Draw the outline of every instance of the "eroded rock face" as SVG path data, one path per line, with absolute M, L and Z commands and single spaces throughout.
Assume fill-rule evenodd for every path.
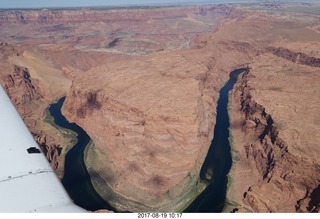
M 292 62 L 310 66 L 315 67 L 320 67 L 320 58 L 313 57 L 308 55 L 304 53 L 299 52 L 295 52 L 285 48 L 281 48 L 269 47 L 265 50 L 279 57 L 284 58 Z
M 14 71 L 10 74 L 6 75 L 3 80 L 5 81 L 4 87 L 5 89 L 8 93 L 11 99 L 15 105 L 24 105 L 33 101 L 35 101 L 42 97 L 40 93 L 37 91 L 32 83 L 30 76 L 29 70 L 26 68 L 19 66 L 14 66 Z
M 51 101 L 65 94 L 71 83 L 66 77 L 72 78 L 73 83 L 67 95 L 64 113 L 69 120 L 76 122 L 88 132 L 95 144 L 86 149 L 86 162 L 96 190 L 121 210 L 142 211 L 174 211 L 182 209 L 187 202 L 199 192 L 194 189 L 197 183 L 200 167 L 207 152 L 213 133 L 217 95 L 232 70 L 248 65 L 252 68 L 235 87 L 231 104 L 232 112 L 231 130 L 235 148 L 229 193 L 236 196 L 237 205 L 232 211 L 281 212 L 310 212 L 319 211 L 319 118 L 319 80 L 318 76 L 319 54 L 318 15 L 296 13 L 296 6 L 277 11 L 281 4 L 227 5 L 162 8 L 147 10 L 50 10 L 0 11 L 1 37 L 11 42 L 32 47 L 28 53 L 0 42 L 0 52 L 1 84 L 6 85 L 9 93 L 28 126 L 52 163 L 53 168 L 62 167 L 59 144 L 52 140 L 60 133 L 48 129 L 39 119 Z M 308 6 L 304 5 L 302 11 Z
M 52 137 L 51 138 L 47 127 L 43 126 L 41 121 L 39 121 L 43 115 L 43 111 L 46 107 L 48 103 L 41 93 L 39 88 L 32 78 L 28 68 L 12 63 L 7 59 L 12 56 L 20 56 L 23 52 L 23 48 L 13 46 L 4 42 L 0 42 L 1 57 L 0 58 L 0 83 L 6 91 L 8 95 L 31 132 L 33 134 L 34 138 L 41 148 L 54 170 L 63 167 L 63 163 L 60 156 L 62 151 L 61 145 L 54 143 L 58 140 Z M 63 171 L 59 170 L 59 176 L 60 178 Z M 61 163 L 59 167 L 59 162 Z
M 29 69 L 25 67 L 15 64 L 9 62 L 9 56 L 20 56 L 23 52 L 23 48 L 15 47 L 4 42 L 0 42 L 0 50 L 1 54 L 0 61 L 1 66 L 0 75 L 0 80 L 1 84 L 6 91 L 11 100 L 16 107 L 19 112 L 23 117 L 31 113 L 32 109 L 32 104 L 38 104 L 35 102 L 40 102 L 43 97 L 39 91 L 38 92 L 37 86 L 33 82 L 30 75 Z
M 56 23 L 59 25 L 52 27 L 51 31 L 60 30 L 64 30 L 64 26 L 63 23 L 78 23 L 86 21 L 95 21 L 97 22 L 102 21 L 111 23 L 114 22 L 131 22 L 142 21 L 147 17 L 152 17 L 158 20 L 179 18 L 183 17 L 187 18 L 187 13 L 194 13 L 201 16 L 204 16 L 208 13 L 218 13 L 226 15 L 231 12 L 231 8 L 223 5 L 219 6 L 201 6 L 197 7 L 193 6 L 179 7 L 172 7 L 136 9 L 119 9 L 115 10 L 113 9 L 95 10 L 93 9 L 89 10 L 85 9 L 81 10 L 50 10 L 46 9 L 40 10 L 4 10 L 0 12 L 0 23 L 9 23 L 26 24 L 30 23 L 47 24 L 52 24 Z
M 236 161 L 234 169 L 240 166 L 247 166 L 241 170 L 252 176 L 245 176 L 237 178 L 235 184 L 240 184 L 243 188 L 242 201 L 239 200 L 242 207 L 248 207 L 255 212 L 319 212 L 319 200 L 316 196 L 319 186 L 319 174 L 320 166 L 316 157 L 310 155 L 310 153 L 301 152 L 302 145 L 298 145 L 301 143 L 308 145 L 309 149 L 315 150 L 312 153 L 318 153 L 316 147 L 315 149 L 307 139 L 303 142 L 298 142 L 295 140 L 309 134 L 304 130 L 293 126 L 289 123 L 283 124 L 276 119 L 282 119 L 286 114 L 290 116 L 290 120 L 297 121 L 304 115 L 296 109 L 297 105 L 292 102 L 287 102 L 294 110 L 293 114 L 291 110 L 285 111 L 281 111 L 279 105 L 285 102 L 280 103 L 276 97 L 274 92 L 282 92 L 288 87 L 284 83 L 281 90 L 275 89 L 276 85 L 271 86 L 270 90 L 266 90 L 263 92 L 271 92 L 267 95 L 261 94 L 261 85 L 256 77 L 261 77 L 263 67 L 257 67 L 254 65 L 253 69 L 242 77 L 234 88 L 233 97 L 233 108 L 239 110 L 242 116 L 237 116 L 233 115 L 233 128 L 234 148 L 241 161 Z M 291 77 L 298 77 L 293 73 L 302 69 L 286 72 L 291 68 L 281 70 L 293 75 Z M 288 134 L 293 129 L 297 129 L 294 135 L 290 138 Z M 297 85 L 301 79 L 296 80 L 291 78 L 292 83 Z M 256 101 L 258 100 L 264 102 L 269 108 L 269 110 L 264 106 Z M 267 96 L 273 99 L 275 105 L 272 106 L 270 100 L 266 99 Z M 243 175 L 235 170 L 234 170 L 231 175 Z M 272 60 L 275 66 L 281 63 L 281 62 Z M 315 69 L 307 69 L 312 73 Z M 260 63 L 267 59 L 261 58 Z M 275 119 L 270 112 L 275 113 Z M 278 93 L 279 99 L 283 97 Z M 283 78 L 280 73 L 279 79 Z M 313 80 L 317 80 L 316 76 Z
M 288 152 L 288 148 L 284 142 L 278 136 L 278 132 L 271 115 L 266 113 L 266 111 L 264 107 L 254 101 L 249 91 L 253 88 L 247 86 L 247 79 L 249 72 L 248 70 L 243 76 L 241 80 L 241 95 L 241 110 L 245 116 L 245 120 L 242 125 L 242 129 L 244 133 L 250 132 L 254 133 L 254 135 L 259 141 L 249 145 L 244 145 L 247 159 L 248 157 L 253 156 L 258 170 L 261 174 L 263 180 L 270 181 L 276 162 L 276 156 L 282 157 Z M 277 147 L 270 147 L 270 143 L 275 146 Z
M 201 166 L 208 150 L 212 137 L 215 118 L 215 105 L 219 88 L 227 77 L 233 67 L 248 60 L 248 56 L 234 50 L 230 52 L 226 46 L 216 46 L 215 50 L 227 55 L 231 53 L 239 58 L 236 62 L 232 61 L 227 65 L 216 64 L 225 56 L 217 56 L 214 60 L 210 57 L 212 53 L 210 48 L 178 53 L 177 52 L 153 54 L 130 61 L 118 62 L 93 69 L 86 73 L 85 77 L 75 80 L 67 96 L 63 111 L 69 120 L 76 122 L 84 128 L 94 141 L 95 146 L 88 149 L 86 155 L 86 163 L 96 189 L 102 196 L 121 210 L 138 211 L 175 211 L 184 207 L 186 203 L 192 199 L 197 192 L 195 188 Z M 203 62 L 198 62 L 193 57 L 203 55 Z
M 0 23 L 1 27 L 0 38 L 5 39 L 10 43 L 14 43 L 28 45 L 34 45 L 35 48 L 43 50 L 49 50 L 49 54 L 45 59 L 53 60 L 54 65 L 71 65 L 75 68 L 88 70 L 91 66 L 97 66 L 97 60 L 103 63 L 116 59 L 128 59 L 127 55 L 134 55 L 147 54 L 164 50 L 186 49 L 194 47 L 194 39 L 199 33 L 210 32 L 226 19 L 238 17 L 239 13 L 234 8 L 224 5 L 200 5 L 196 6 L 161 7 L 110 9 L 111 8 L 92 9 L 64 10 L 6 10 L 0 11 Z M 84 51 L 83 55 L 78 51 Z M 57 50 L 55 55 L 52 51 Z M 72 57 L 77 55 L 78 59 Z M 39 46 L 43 44 L 47 46 Z
M 12 73 L 6 75 L 2 75 L 2 80 L 3 80 L 1 84 L 5 89 L 9 96 L 11 100 L 18 110 L 23 118 L 25 117 L 27 118 L 32 112 L 33 104 L 37 104 L 43 97 L 37 90 L 33 84 L 31 79 L 30 74 L 28 69 L 20 66 L 14 66 L 14 69 Z M 45 155 L 50 163 L 54 171 L 58 168 L 58 158 L 61 154 L 62 149 L 60 146 L 53 143 L 53 139 L 48 143 L 46 134 L 42 131 L 37 131 L 34 121 L 25 120 L 30 129 L 36 133 L 32 133 L 36 141 L 39 145 Z
M 123 210 L 140 211 L 173 210 L 179 202 L 191 199 L 187 196 L 198 179 L 196 174 L 199 170 L 202 161 L 208 148 L 208 137 L 212 128 L 213 120 L 205 117 L 206 112 L 201 109 L 205 103 L 198 86 L 198 81 L 186 74 L 187 66 L 191 66 L 185 60 L 181 60 L 186 66 L 181 64 L 173 69 L 180 68 L 181 76 L 169 75 L 173 70 L 159 74 L 157 61 L 150 59 L 146 62 L 122 63 L 117 66 L 100 68 L 92 71 L 87 79 L 97 86 L 90 86 L 85 89 L 78 89 L 81 80 L 76 82 L 67 96 L 65 111 L 67 116 L 84 127 L 95 142 L 96 147 L 89 149 L 87 156 L 88 169 L 93 177 L 93 182 L 97 184 L 103 184 L 105 188 L 111 187 L 114 192 L 113 198 L 108 197 L 108 194 L 102 193 L 104 197 Z M 108 84 L 98 87 L 96 79 L 91 79 L 95 74 L 104 75 L 102 81 Z M 193 66 L 200 71 L 207 70 L 202 66 Z M 100 187 L 97 191 L 104 190 Z M 178 183 L 181 187 L 175 187 Z
M 35 87 L 42 84 L 41 94 L 51 100 L 57 93 L 61 95 L 68 84 L 48 98 L 62 82 L 64 76 L 51 69 L 44 71 L 43 65 L 38 65 L 39 59 L 49 59 L 54 66 L 64 69 L 63 73 L 73 78 L 74 82 L 68 94 L 66 104 L 68 119 L 75 121 L 87 131 L 96 143 L 95 147 L 87 149 L 87 163 L 96 188 L 104 190 L 110 187 L 114 191 L 101 191 L 109 200 L 108 193 L 115 197 L 113 202 L 121 209 L 146 211 L 163 209 L 167 211 L 180 209 L 195 196 L 199 170 L 209 146 L 212 137 L 215 118 L 215 102 L 218 90 L 227 78 L 230 71 L 236 66 L 248 61 L 247 56 L 237 50 L 229 52 L 236 42 L 225 42 L 221 48 L 210 48 L 190 56 L 187 51 L 181 54 L 160 52 L 180 48 L 189 49 L 197 46 L 198 34 L 211 31 L 227 17 L 236 18 L 237 14 L 231 6 L 202 6 L 163 8 L 147 10 L 65 10 L 1 11 L 0 20 L 4 31 L 0 35 L 12 42 L 38 46 L 40 44 L 47 46 L 24 53 L 24 59 L 12 58 L 12 61 L 28 64 L 28 70 L 36 76 L 37 83 L 31 83 Z M 51 145 L 48 135 L 43 136 L 41 132 L 33 131 L 36 138 L 43 147 L 49 160 L 53 161 L 53 167 L 57 166 L 56 158 L 59 153 L 58 143 Z M 137 54 L 145 54 L 158 51 L 162 54 L 136 59 Z M 112 63 L 106 66 L 98 67 L 85 73 L 83 72 L 102 63 Z M 211 49 L 216 49 L 220 54 L 213 58 Z M 52 79 L 62 78 L 53 84 Z M 117 57 L 124 54 L 119 63 Z M 227 57 L 239 57 L 236 61 Z M 204 59 L 193 58 L 201 55 Z M 76 61 L 73 56 L 80 57 Z M 205 43 L 212 46 L 213 42 Z M 135 55 L 129 58 L 125 55 Z M 35 35 L 44 36 L 35 38 Z
M 39 145 L 45 155 L 51 166 L 53 170 L 56 170 L 58 168 L 59 164 L 59 163 L 58 159 L 61 154 L 62 150 L 62 148 L 61 146 L 51 142 L 49 142 L 48 143 L 46 134 L 42 131 L 39 133 L 32 133 L 35 139 Z

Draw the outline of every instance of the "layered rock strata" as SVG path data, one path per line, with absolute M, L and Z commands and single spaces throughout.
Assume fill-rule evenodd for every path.
M 219 13 L 221 15 L 226 15 L 231 12 L 231 8 L 224 5 L 217 6 L 209 5 L 205 6 L 187 6 L 183 7 L 179 6 L 173 7 L 163 7 L 129 8 L 120 8 L 114 9 L 110 8 L 94 9 L 62 10 L 64 9 L 56 10 L 51 10 L 47 9 L 39 10 L 0 10 L 0 24 L 9 24 L 7 23 L 22 24 L 34 23 L 41 24 L 59 24 L 56 26 L 52 27 L 51 31 L 62 30 L 65 28 L 62 24 L 69 23 L 80 23 L 86 21 L 92 21 L 97 22 L 102 21 L 110 23 L 119 23 L 123 22 L 132 23 L 145 20 L 145 18 L 152 18 L 158 20 L 181 18 L 188 18 L 187 13 L 193 13 L 200 16 L 204 16 L 208 13 L 215 13 L 217 17 Z
M 160 53 L 142 57 L 130 62 L 118 62 L 93 69 L 86 73 L 86 77 L 75 80 L 67 96 L 63 111 L 69 120 L 76 122 L 86 130 L 96 144 L 86 150 L 86 163 L 94 185 L 100 195 L 121 210 L 138 211 L 173 211 L 182 210 L 199 192 L 196 186 L 199 179 L 199 172 L 212 138 L 215 118 L 215 106 L 219 89 L 233 68 L 248 61 L 248 56 L 234 50 L 230 51 L 224 46 L 213 46 L 218 51 L 226 55 L 211 58 L 211 49 L 198 49 L 191 52 L 171 53 Z M 227 55 L 239 57 L 237 61 L 230 61 L 227 66 L 220 63 Z M 200 62 L 193 58 L 200 53 L 203 57 Z M 210 41 L 211 46 L 215 45 Z
M 308 55 L 304 53 L 299 52 L 295 52 L 285 48 L 268 47 L 266 50 L 266 51 L 270 52 L 275 55 L 279 57 L 283 58 L 295 63 L 306 65 L 314 67 L 320 67 L 320 58 L 313 57 Z
M 75 121 L 87 131 L 96 144 L 87 147 L 85 160 L 96 190 L 119 209 L 135 211 L 176 211 L 182 209 L 201 189 L 196 186 L 200 167 L 206 154 L 213 132 L 217 95 L 232 70 L 250 64 L 251 71 L 243 77 L 235 87 L 230 106 L 234 164 L 230 174 L 228 200 L 235 207 L 233 211 L 278 212 L 319 211 L 319 122 L 317 118 L 319 114 L 319 41 L 317 5 L 283 5 L 277 4 L 227 5 L 121 10 L 58 10 L 0 11 L 0 37 L 17 44 L 28 46 L 28 52 L 0 42 L 1 84 L 7 86 L 8 92 L 28 126 L 52 163 L 53 168 L 62 166 L 63 148 L 59 157 L 64 137 L 41 119 L 49 102 L 68 93 L 64 113 L 70 121 Z
M 62 177 L 63 171 L 64 157 L 60 156 L 63 150 L 59 143 L 68 144 L 66 140 L 62 140 L 62 134 L 57 132 L 45 122 L 42 119 L 46 108 L 49 102 L 43 94 L 39 85 L 32 77 L 29 69 L 16 63 L 10 61 L 10 57 L 17 57 L 22 56 L 24 52 L 23 48 L 10 45 L 4 42 L 0 42 L 1 57 L 0 58 L 0 82 L 5 90 L 34 137 L 36 141 L 40 146 L 51 165 L 58 175 L 60 177 Z
M 232 178 L 231 184 L 239 191 L 237 195 L 231 194 L 234 190 L 229 191 L 228 199 L 236 201 L 235 206 L 242 211 L 267 212 L 319 212 L 319 198 L 318 196 L 320 179 L 319 150 L 316 141 L 319 137 L 316 133 L 320 130 L 319 123 L 314 118 L 320 111 L 318 104 L 319 96 L 316 91 L 318 87 L 313 87 L 318 79 L 317 68 L 304 68 L 305 74 L 299 74 L 302 70 L 301 64 L 295 67 L 289 62 L 262 55 L 257 63 L 251 65 L 252 69 L 241 78 L 235 87 L 232 96 L 232 127 L 234 166 L 230 174 Z M 267 78 L 278 78 L 279 82 L 271 84 L 260 84 Z M 306 103 L 304 97 L 311 94 L 313 98 Z M 290 84 L 282 80 L 290 76 Z M 298 94 L 292 89 L 301 89 L 302 93 Z

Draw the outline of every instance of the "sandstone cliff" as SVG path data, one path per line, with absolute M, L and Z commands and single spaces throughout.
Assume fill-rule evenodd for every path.
M 75 63 L 82 67 L 94 62 L 98 60 L 105 62 L 110 59 L 114 59 L 126 55 L 135 55 L 151 53 L 169 49 L 173 50 L 175 49 L 190 48 L 194 46 L 193 40 L 199 33 L 210 32 L 213 30 L 226 19 L 236 17 L 240 14 L 234 8 L 223 5 L 200 5 L 198 6 L 170 7 L 162 7 L 119 9 L 102 8 L 100 9 L 88 9 L 66 10 L 61 9 L 49 10 L 6 10 L 0 11 L 0 22 L 1 28 L 0 37 L 10 43 L 21 44 L 29 46 L 32 45 L 36 48 L 52 52 L 55 50 L 64 50 L 64 53 L 60 53 L 59 62 L 54 63 L 60 65 L 64 63 L 73 64 Z M 81 55 L 79 55 L 78 50 L 86 52 L 86 60 L 82 61 Z M 79 59 L 72 59 L 73 56 L 79 56 Z M 51 59 L 51 53 L 46 59 Z
M 10 23 L 23 24 L 34 23 L 42 24 L 55 23 L 59 24 L 50 31 L 63 30 L 64 26 L 61 24 L 70 23 L 80 23 L 86 21 L 93 21 L 97 22 L 102 21 L 110 23 L 117 22 L 115 23 L 143 21 L 145 18 L 149 18 L 151 17 L 157 20 L 173 19 L 178 18 L 187 18 L 187 13 L 192 13 L 203 16 L 209 13 L 217 14 L 214 16 L 223 15 L 227 15 L 231 12 L 231 8 L 223 5 L 218 6 L 206 6 L 164 7 L 138 8 L 122 8 L 114 9 L 110 8 L 94 9 L 62 10 L 51 10 L 47 9 L 37 10 L 0 10 L 0 24 L 6 24 Z
M 61 154 L 62 150 L 62 147 L 53 143 L 48 143 L 46 134 L 42 133 L 44 132 L 42 130 L 39 134 L 37 133 L 33 133 L 33 135 L 35 139 L 39 145 L 45 155 L 47 159 L 50 163 L 53 170 L 55 170 L 57 169 L 59 164 L 58 159 L 58 158 Z
M 138 211 L 174 211 L 184 208 L 198 193 L 196 185 L 199 178 L 199 172 L 212 138 L 215 118 L 215 105 L 219 88 L 228 77 L 230 71 L 235 67 L 247 62 L 249 57 L 235 50 L 229 51 L 225 44 L 220 46 L 210 41 L 211 48 L 199 49 L 193 51 L 165 53 L 165 52 L 137 58 L 131 61 L 121 61 L 95 68 L 86 73 L 86 76 L 75 80 L 67 96 L 63 111 L 67 118 L 78 123 L 86 130 L 96 144 L 87 149 L 86 158 L 86 163 L 94 185 L 97 190 L 103 197 L 121 210 Z M 221 65 L 221 61 L 228 57 L 236 56 L 238 60 L 233 59 L 226 65 Z M 213 48 L 223 56 L 211 56 Z M 195 60 L 201 54 L 201 61 Z M 227 43 L 228 47 L 236 45 Z
M 230 72 L 236 68 L 249 65 L 252 69 L 239 82 L 230 98 L 231 130 L 233 146 L 233 165 L 229 179 L 228 203 L 233 204 L 233 211 L 280 212 L 309 211 L 319 211 L 319 118 L 319 40 L 319 16 L 308 12 L 317 10 L 313 5 L 300 8 L 269 4 L 246 5 L 225 5 L 122 10 L 58 10 L 0 11 L 0 37 L 29 49 L 24 52 L 22 48 L 0 43 L 4 52 L 0 53 L 1 84 L 6 85 L 9 93 L 28 126 L 52 163 L 54 168 L 63 166 L 63 153 L 68 142 L 59 132 L 40 119 L 49 103 L 68 92 L 64 112 L 68 119 L 76 122 L 87 131 L 96 144 L 87 147 L 85 160 L 95 188 L 102 196 L 121 210 L 142 211 L 174 211 L 181 209 L 202 190 L 197 185 L 199 170 L 212 139 L 218 91 L 227 79 Z
M 45 109 L 49 103 L 49 102 L 42 93 L 39 83 L 35 82 L 30 73 L 29 69 L 16 63 L 10 61 L 11 57 L 23 56 L 24 50 L 23 48 L 10 45 L 4 42 L 0 42 L 1 57 L 0 58 L 0 83 L 4 88 L 35 139 L 40 146 L 52 167 L 57 173 L 59 177 L 62 177 L 63 171 L 63 166 L 64 158 L 60 156 L 63 148 L 56 142 L 60 142 L 66 145 L 66 141 L 62 140 L 62 136 L 58 134 L 54 136 L 54 129 L 42 120 Z
M 313 129 L 313 133 L 320 129 L 318 122 L 312 119 L 320 112 L 318 105 L 319 97 L 316 87 L 312 87 L 316 82 L 311 82 L 319 79 L 316 68 L 303 68 L 308 75 L 298 74 L 302 69 L 301 65 L 293 69 L 293 65 L 281 60 L 266 56 L 261 56 L 256 63 L 252 64 L 252 69 L 241 78 L 235 87 L 232 96 L 232 132 L 235 163 L 230 175 L 234 177 L 231 183 L 238 189 L 238 195 L 229 194 L 229 197 L 234 196 L 237 201 L 241 211 L 268 212 L 319 212 L 319 188 L 319 151 L 316 140 L 320 136 L 308 133 Z M 262 85 L 261 82 L 273 77 L 278 78 L 279 82 Z M 305 97 L 312 93 L 313 98 L 308 100 L 309 109 L 305 109 Z M 290 75 L 290 84 L 281 81 Z M 291 90 L 302 90 L 301 95 Z
M 5 89 L 8 93 L 11 99 L 16 106 L 22 105 L 22 106 L 27 104 L 33 101 L 39 100 L 42 96 L 41 95 L 35 88 L 31 81 L 30 76 L 28 69 L 20 66 L 14 66 L 14 68 L 13 72 L 3 76 L 4 86 Z M 24 112 L 24 114 L 28 113 L 29 112 Z
M 279 57 L 283 58 L 295 63 L 306 65 L 314 67 L 320 67 L 320 58 L 313 57 L 308 55 L 304 53 L 299 52 L 295 52 L 285 48 L 281 48 L 269 47 L 265 50 Z
M 10 56 L 10 61 L 28 70 L 33 85 L 46 101 L 56 98 L 64 93 L 70 84 L 66 77 L 75 79 L 67 98 L 68 110 L 67 116 L 77 122 L 88 132 L 97 145 L 88 150 L 87 162 L 97 190 L 104 190 L 110 186 L 115 204 L 121 204 L 120 208 L 127 210 L 142 210 L 147 211 L 161 209 L 182 209 L 199 191 L 195 186 L 198 179 L 198 173 L 212 137 L 215 118 L 214 111 L 217 91 L 234 67 L 248 61 L 246 56 L 237 52 L 229 52 L 227 47 L 222 47 L 223 56 L 212 58 L 210 49 L 203 51 L 205 60 L 195 60 L 190 55 L 169 53 L 167 59 L 162 60 L 167 54 L 163 53 L 134 61 L 135 57 L 120 56 L 118 53 L 126 55 L 138 55 L 140 50 L 144 53 L 181 48 L 190 48 L 198 44 L 194 40 L 198 33 L 210 31 L 235 11 L 230 7 L 222 6 L 185 7 L 121 10 L 54 10 L 0 11 L 0 24 L 4 31 L 0 35 L 11 42 L 26 45 L 35 45 L 35 47 L 15 57 Z M 33 131 L 34 135 L 46 153 L 54 168 L 64 165 L 59 160 L 60 144 L 51 141 L 46 129 L 44 132 Z M 44 130 L 42 123 L 35 121 L 29 129 Z M 85 71 L 102 63 L 111 63 L 106 66 L 98 67 L 85 73 Z M 227 60 L 229 55 L 239 57 L 239 61 Z M 37 109 L 43 113 L 44 108 L 33 105 L 33 109 Z M 111 66 L 111 74 L 104 76 L 104 72 L 108 71 Z M 102 191 L 109 200 L 108 192 Z M 224 42 L 231 48 L 235 45 Z M 120 69 L 129 63 L 129 68 Z M 51 137 L 58 133 L 51 131 Z M 95 72 L 99 72 L 98 77 L 94 77 Z M 65 71 L 56 71 L 56 67 Z M 103 85 L 110 81 L 110 86 Z M 105 141 L 110 138 L 110 144 Z M 127 152 L 129 157 L 123 157 Z M 223 59 L 223 64 L 218 61 Z

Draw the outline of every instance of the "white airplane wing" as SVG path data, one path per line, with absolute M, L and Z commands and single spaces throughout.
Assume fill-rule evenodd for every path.
M 61 183 L 50 166 L 40 148 L 37 144 L 10 100 L 3 88 L 0 85 L 0 212 L 64 212 L 86 212 L 85 210 L 75 205 L 69 197 Z

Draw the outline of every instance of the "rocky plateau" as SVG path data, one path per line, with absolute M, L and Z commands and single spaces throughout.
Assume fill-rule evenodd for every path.
M 53 125 L 53 121 L 46 111 L 49 104 L 63 96 L 67 96 L 62 111 L 69 121 L 75 122 L 87 132 L 93 141 L 85 152 L 85 162 L 94 187 L 101 197 L 121 211 L 145 212 L 156 211 L 166 212 L 183 211 L 204 188 L 198 175 L 209 148 L 216 119 L 216 107 L 220 89 L 227 80 L 231 71 L 238 68 L 247 67 L 248 71 L 240 76 L 229 98 L 230 130 L 233 163 L 228 178 L 228 190 L 226 196 L 225 212 L 319 212 L 320 208 L 320 123 L 319 119 L 320 41 L 318 4 L 288 3 L 261 3 L 257 4 L 225 4 L 170 7 L 111 9 L 0 10 L 0 81 L 58 176 L 62 179 L 65 153 L 73 146 L 73 139 Z

